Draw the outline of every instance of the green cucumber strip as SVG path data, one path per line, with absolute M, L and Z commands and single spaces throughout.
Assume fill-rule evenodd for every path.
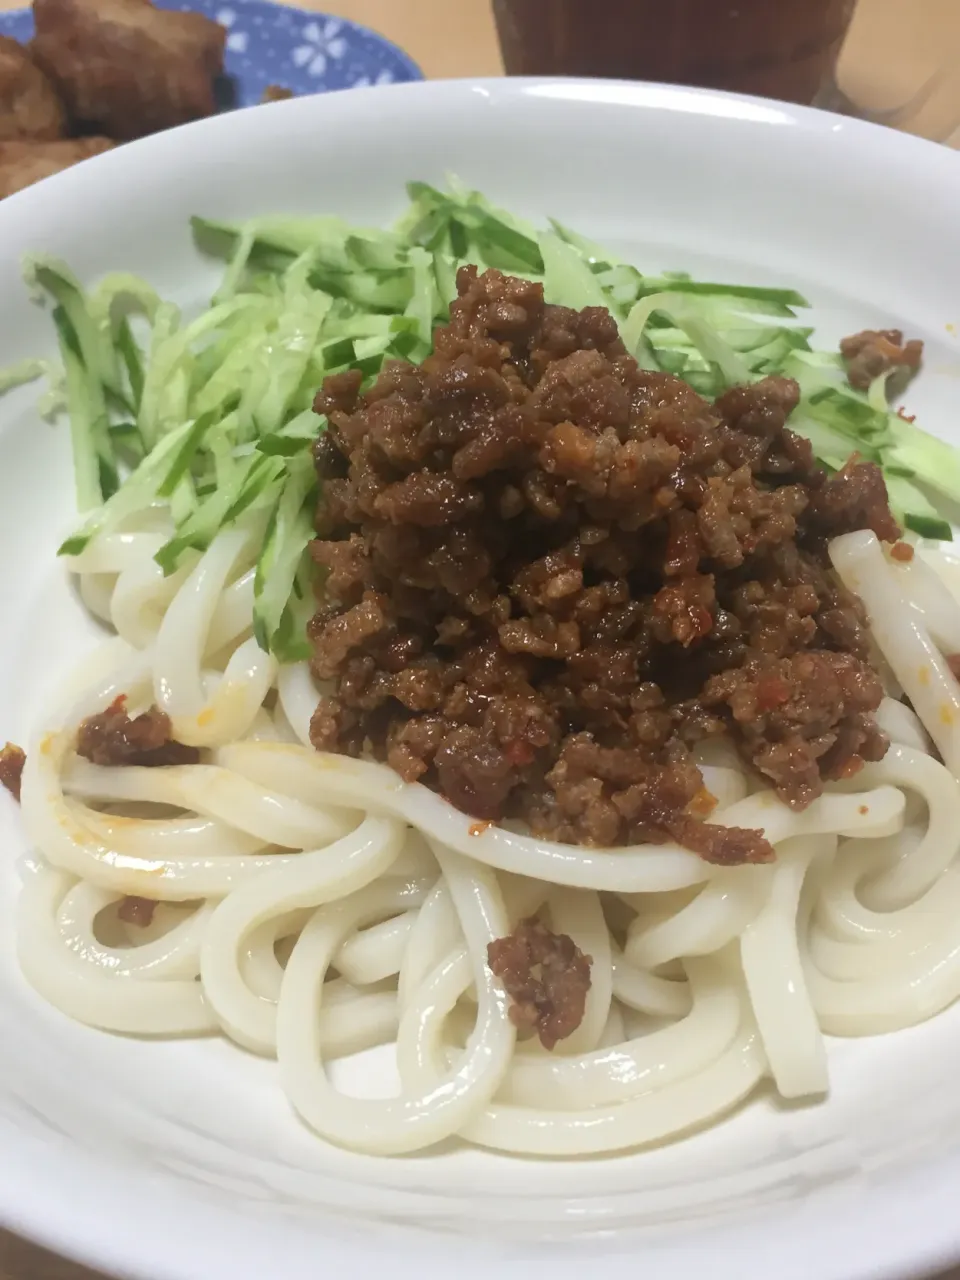
M 173 490 L 169 495 L 170 512 L 174 522 L 178 525 L 185 521 L 196 508 L 197 502 L 197 494 L 190 472 L 185 470 L 180 476 Z
M 895 414 L 890 414 L 888 419 L 893 443 L 884 457 L 888 464 L 905 469 L 943 497 L 956 501 L 960 495 L 960 451 Z
M 265 455 L 274 457 L 291 458 L 308 448 L 314 437 L 292 436 L 285 436 L 278 433 L 264 438 L 257 445 L 258 451 Z
M 597 279 L 581 256 L 568 244 L 554 233 L 547 232 L 540 235 L 539 244 L 543 262 L 544 284 L 544 294 L 548 302 L 573 308 L 578 310 L 587 307 L 607 307 L 609 303 Z
M 144 381 L 143 356 L 135 339 L 128 319 L 124 315 L 118 326 L 115 340 L 118 354 L 126 373 L 130 394 L 131 407 L 134 412 L 138 412 L 142 400 Z
M 27 358 L 0 371 L 0 394 L 45 377 L 52 381 L 60 377 L 60 372 L 50 360 Z
M 346 298 L 363 308 L 378 311 L 403 311 L 410 299 L 412 290 L 409 270 L 383 273 L 316 270 L 311 277 L 311 283 L 337 297 Z
M 314 564 L 308 551 L 304 551 L 300 558 L 288 600 L 271 640 L 271 649 L 280 663 L 291 663 L 309 660 L 312 654 L 307 628 L 317 604 L 314 588 Z
M 333 301 L 328 295 L 314 292 L 297 296 L 281 314 L 275 331 L 271 336 L 272 357 L 266 364 L 267 385 L 254 411 L 258 434 L 269 434 L 276 431 L 287 417 L 291 403 L 299 387 L 312 354 L 318 344 L 322 327 Z
M 128 468 L 137 465 L 144 455 L 142 438 L 135 422 L 121 422 L 110 425 L 109 430 L 115 454 Z
M 833 470 L 837 470 L 848 460 L 852 451 L 849 437 L 835 429 L 829 424 L 808 415 L 806 411 L 807 407 L 802 401 L 790 419 L 790 427 L 798 434 L 810 440 L 817 458 Z M 858 449 L 862 457 L 869 461 L 879 461 L 880 457 L 879 452 L 871 446 L 864 444 Z
M 277 504 L 271 514 L 254 578 L 254 634 L 260 647 L 268 651 L 290 597 L 301 557 L 308 543 L 314 536 L 313 522 L 315 479 L 311 459 L 292 460 Z
M 214 413 L 210 413 L 199 416 L 194 421 L 173 458 L 165 476 L 158 489 L 158 497 L 171 497 L 186 475 L 203 438 L 216 420 Z
M 236 251 L 238 242 L 249 234 L 254 244 L 248 258 L 284 269 L 290 264 L 284 259 L 295 258 L 309 250 L 318 249 L 326 260 L 347 270 L 348 264 L 343 248 L 347 235 L 356 231 L 336 216 L 299 217 L 261 217 L 239 225 L 195 216 L 190 222 L 199 246 L 219 256 L 230 258 Z
M 99 481 L 95 490 L 88 487 L 89 473 L 85 472 L 84 488 L 87 493 L 87 504 L 81 510 L 94 506 L 114 492 L 118 484 L 116 464 L 108 431 L 107 387 L 122 398 L 122 390 L 116 370 L 117 363 L 111 344 L 103 341 L 89 312 L 84 291 L 63 263 L 41 254 L 26 261 L 25 272 L 34 285 L 47 291 L 56 301 L 53 316 L 63 355 L 69 347 L 79 362 L 66 366 L 68 410 L 80 413 L 86 421 L 81 431 L 89 434 L 98 458 Z
M 87 379 L 80 359 L 67 343 L 62 343 L 62 351 L 66 380 L 68 409 L 71 433 L 76 505 L 80 513 L 96 508 L 105 500 L 101 487 L 100 461 L 94 437 L 92 411 L 87 399 Z
M 931 518 L 911 512 L 906 512 L 903 517 L 903 523 L 906 528 L 925 538 L 941 541 L 953 541 L 953 529 L 950 522 L 939 516 Z
M 359 339 L 354 342 L 354 362 L 357 366 L 361 367 L 376 357 L 382 357 L 390 348 L 392 344 L 390 337 L 372 337 L 364 339 Z
M 527 271 L 538 275 L 544 271 L 544 264 L 537 241 L 515 230 L 494 216 L 485 214 L 478 222 L 474 230 L 488 264 L 505 271 L 519 273 Z M 459 217 L 469 229 L 470 223 L 462 211 Z
M 362 270 L 397 270 L 407 266 L 409 250 L 400 236 L 387 232 L 365 232 L 347 235 L 344 245 L 346 256 Z
M 54 308 L 53 319 L 58 335 L 66 382 L 67 405 L 71 429 L 77 508 L 81 513 L 97 507 L 114 493 L 119 485 L 112 443 L 109 436 L 109 422 L 101 383 L 85 366 L 81 353 L 81 345 L 66 310 L 59 305 Z
M 149 506 L 155 499 L 172 456 L 194 424 L 186 422 L 181 428 L 170 433 L 140 463 L 111 498 L 91 513 L 78 530 L 62 544 L 57 554 L 78 554 L 92 537 L 113 527 L 121 520 Z
M 648 296 L 635 304 L 622 327 L 622 336 L 627 349 L 641 358 L 641 341 L 648 337 L 645 332 L 649 320 L 655 312 L 659 312 L 670 320 L 674 326 L 683 329 L 706 363 L 717 366 L 726 387 L 751 382 L 749 368 L 738 352 L 728 345 L 714 328 L 704 320 L 687 299 L 672 293 L 661 293 Z
M 263 505 L 264 501 L 270 497 L 270 490 L 281 478 L 285 469 L 281 459 L 257 455 L 235 499 L 224 514 L 223 524 L 231 524 L 246 510 Z
M 735 285 L 698 281 L 665 274 L 659 278 L 651 277 L 644 278 L 641 290 L 641 296 L 664 292 L 668 292 L 698 297 L 714 297 L 729 305 L 735 301 L 762 305 L 764 314 L 793 316 L 795 308 L 810 308 L 806 298 L 795 290 Z
M 415 246 L 408 252 L 412 274 L 412 285 L 411 296 L 404 313 L 406 317 L 415 321 L 417 333 L 424 343 L 430 344 L 432 340 L 434 320 L 439 308 L 436 294 L 433 259 L 425 249 Z M 363 359 L 357 343 L 357 357 Z
M 841 388 L 824 387 L 804 397 L 809 413 L 855 440 L 871 440 L 880 446 L 890 440 L 890 416 L 888 412 L 876 412 L 865 400 L 857 399 Z
M 884 475 L 891 509 L 896 519 L 906 528 L 923 536 L 948 541 L 952 541 L 952 530 L 948 521 L 943 518 L 927 497 L 912 481 L 910 477 L 888 469 Z
M 161 435 L 190 415 L 188 402 L 193 364 L 192 344 L 213 334 L 218 329 L 242 315 L 247 320 L 272 314 L 273 310 L 268 300 L 252 295 L 241 294 L 213 306 L 187 325 L 181 325 L 179 310 L 165 303 L 157 310 L 138 420 L 146 444 L 151 447 Z
M 120 272 L 107 274 L 90 292 L 87 303 L 90 316 L 101 331 L 107 334 L 115 332 L 118 321 L 132 311 L 141 313 L 151 322 L 161 301 L 160 297 L 149 283 L 130 273 Z
M 119 377 L 116 356 L 108 334 L 102 335 L 88 308 L 87 298 L 80 284 L 64 263 L 47 255 L 32 255 L 25 260 L 24 273 L 30 287 L 46 290 L 69 319 L 72 330 L 77 340 L 80 356 L 88 373 L 103 388 L 108 388 L 120 396 L 123 392 Z
M 885 414 L 889 413 L 889 402 L 887 392 L 888 382 L 895 370 L 891 369 L 879 375 L 872 380 L 866 394 L 867 401 L 871 408 L 879 413 Z
M 937 510 L 938 497 L 960 497 L 960 453 L 891 413 L 882 379 L 864 395 L 848 386 L 840 354 L 810 350 L 811 330 L 798 315 L 808 303 L 797 290 L 694 280 L 685 272 L 643 273 L 558 221 L 541 232 L 452 177 L 443 191 L 426 183 L 409 184 L 410 206 L 391 231 L 352 226 L 337 216 L 261 217 L 237 224 L 194 218 L 196 240 L 226 260 L 214 303 L 189 323 L 138 278 L 114 273 L 86 294 L 65 267 L 41 256 L 30 269 L 33 281 L 54 295 L 77 464 L 76 482 L 91 513 L 65 548 L 76 550 L 98 531 L 160 499 L 170 504 L 175 533 L 157 556 L 169 573 L 188 548 L 203 549 L 223 526 L 254 512 L 268 530 L 261 553 L 256 598 L 257 638 L 280 657 L 310 653 L 304 630 L 312 608 L 312 563 L 304 548 L 312 535 L 313 443 L 326 423 L 310 407 L 325 375 L 357 368 L 367 387 L 387 359 L 421 360 L 429 351 L 434 326 L 448 314 L 460 265 L 491 266 L 542 283 L 550 303 L 607 307 L 619 321 L 625 343 L 644 368 L 673 371 L 707 397 L 771 374 L 797 377 L 802 399 L 790 425 L 808 437 L 823 464 L 838 469 L 854 451 L 882 466 L 899 520 L 928 536 L 949 537 L 949 527 Z M 32 363 L 0 375 L 0 390 L 50 369 Z
M 549 223 L 554 233 L 561 239 L 569 245 L 590 265 L 601 263 L 605 264 L 609 267 L 616 267 L 622 265 L 619 260 L 611 256 L 606 249 L 587 238 L 572 230 L 553 218 L 548 218 Z
M 300 413 L 276 432 L 262 437 L 256 445 L 258 451 L 269 456 L 293 456 L 315 441 L 326 420 L 310 410 Z
M 532 229 L 504 211 L 494 207 L 479 194 L 468 190 L 453 179 L 451 195 L 446 195 L 424 184 L 408 184 L 408 192 L 416 202 L 425 201 L 428 208 L 445 214 L 448 222 L 460 224 L 487 264 L 508 272 L 533 272 L 539 275 L 544 269 L 538 244 Z M 433 235 L 437 234 L 441 224 L 438 220 Z M 417 243 L 426 244 L 422 237 Z
M 445 242 L 440 244 L 433 250 L 433 263 L 434 277 L 441 306 L 441 316 L 445 318 L 449 315 L 449 306 L 457 296 L 456 279 L 460 255 L 455 255 L 449 235 Z
M 227 301 L 235 295 L 247 268 L 256 238 L 256 223 L 250 223 L 242 228 L 232 248 L 225 275 L 213 298 L 214 303 Z
M 406 189 L 411 203 L 407 211 L 396 223 L 393 230 L 400 239 L 410 244 L 428 247 L 438 236 L 442 235 L 450 220 L 450 207 L 447 201 L 426 184 L 408 183 Z
M 138 425 L 147 448 L 151 448 L 156 444 L 161 433 L 162 402 L 168 380 L 177 357 L 167 355 L 168 344 L 172 344 L 180 323 L 180 310 L 171 303 L 163 303 L 156 311 L 143 384 L 141 388 L 141 400 L 137 417 Z

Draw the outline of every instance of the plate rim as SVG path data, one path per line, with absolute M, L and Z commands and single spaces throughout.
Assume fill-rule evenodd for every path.
M 258 1276 L 265 1265 L 277 1268 L 276 1223 L 236 1213 L 207 1198 L 193 1200 L 184 1214 L 185 1198 L 147 1172 L 123 1170 L 87 1152 L 71 1151 L 69 1161 L 61 1160 L 59 1144 L 20 1133 L 17 1169 L 0 1164 L 0 1223 L 31 1240 L 94 1267 L 147 1280 L 191 1280 L 231 1271 L 238 1277 Z M 946 1154 L 904 1171 L 890 1171 L 857 1194 L 769 1207 L 765 1219 L 698 1227 L 671 1241 L 641 1241 L 637 1248 L 585 1255 L 588 1262 L 641 1258 L 653 1277 L 692 1277 L 709 1251 L 713 1280 L 751 1280 L 776 1266 L 780 1280 L 889 1280 L 945 1266 L 960 1258 L 960 1231 L 950 1181 L 960 1170 L 960 1154 Z M 933 180 L 938 170 L 960 186 L 960 155 L 934 143 L 814 109 L 722 92 L 639 82 L 487 78 L 407 83 L 310 95 L 269 106 L 271 111 L 350 111 L 342 92 L 359 101 L 376 92 L 378 104 L 405 94 L 439 99 L 470 93 L 504 102 L 529 92 L 568 101 L 615 101 L 624 107 L 731 116 L 772 125 L 798 124 L 827 139 L 842 130 L 883 152 L 890 164 L 917 168 Z M 327 1239 L 296 1222 L 282 1228 L 300 1256 L 285 1246 L 281 1261 L 289 1280 L 313 1277 L 325 1253 L 351 1265 L 351 1275 L 382 1278 L 384 1255 L 375 1236 L 359 1245 L 343 1236 Z M 132 147 L 158 152 L 176 145 L 177 128 L 143 139 L 18 193 L 0 204 L 0 240 L 6 227 L 29 222 L 32 210 L 93 182 Z M 528 1275 L 530 1259 L 518 1256 L 474 1261 L 458 1239 L 447 1241 L 448 1257 L 466 1280 L 488 1280 L 491 1264 L 511 1279 Z M 399 1276 L 419 1279 L 431 1256 L 418 1250 L 408 1256 L 394 1251 L 390 1259 Z M 581 1275 L 585 1256 L 575 1248 L 573 1257 L 552 1257 L 550 1267 L 561 1280 Z M 105 1231 L 111 1188 L 125 1186 L 124 1214 Z M 179 127 L 216 135 L 236 113 L 227 113 Z M 192 1237 L 193 1204 L 197 1206 L 202 1230 Z M 178 1209 L 183 1230 L 171 1230 L 171 1209 Z M 131 1182 L 145 1193 L 131 1201 Z M 878 1218 L 885 1223 L 882 1236 L 875 1231 Z

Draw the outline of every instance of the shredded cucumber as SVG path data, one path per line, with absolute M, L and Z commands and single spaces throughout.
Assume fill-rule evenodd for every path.
M 543 232 L 452 178 L 444 191 L 420 181 L 408 184 L 409 207 L 392 229 L 364 228 L 334 216 L 260 217 L 238 226 L 197 216 L 191 224 L 199 247 L 225 260 L 224 276 L 209 306 L 189 319 L 144 281 L 123 272 L 109 275 L 88 292 L 63 263 L 39 254 L 24 265 L 33 293 L 51 299 L 63 370 L 45 361 L 27 361 L 0 373 L 0 393 L 38 376 L 50 379 L 46 409 L 66 402 L 71 427 L 77 506 L 85 520 L 60 550 L 75 555 L 94 537 L 160 504 L 169 514 L 173 532 L 155 558 L 167 574 L 237 520 L 258 520 L 264 532 L 255 574 L 253 630 L 259 643 L 285 661 L 307 656 L 306 625 L 313 607 L 309 550 L 317 496 L 311 447 L 327 422 L 312 411 L 313 397 L 327 375 L 357 368 L 368 384 L 388 359 L 422 360 L 429 352 L 434 328 L 448 317 L 460 267 L 492 268 L 542 282 L 548 302 L 574 307 L 606 307 L 619 322 L 624 343 L 644 368 L 674 372 L 710 398 L 732 385 L 779 373 L 797 379 L 802 398 L 791 425 L 810 439 L 821 462 L 836 470 L 855 452 L 883 467 L 893 510 L 904 526 L 927 537 L 950 538 L 951 531 L 936 502 L 960 498 L 960 452 L 919 429 L 890 409 L 884 377 L 864 395 L 848 386 L 840 355 L 814 351 L 799 312 L 809 304 L 796 290 L 698 281 L 681 271 L 647 275 L 556 220 Z

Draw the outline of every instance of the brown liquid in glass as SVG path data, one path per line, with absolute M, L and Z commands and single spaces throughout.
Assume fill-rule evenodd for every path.
M 493 0 L 506 68 L 513 75 L 577 75 L 649 80 L 727 89 L 803 103 L 817 102 L 832 83 L 832 74 L 857 0 Z

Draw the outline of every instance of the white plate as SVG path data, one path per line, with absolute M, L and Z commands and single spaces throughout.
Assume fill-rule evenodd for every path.
M 151 1279 L 379 1276 L 527 1277 L 533 1259 L 561 1280 L 607 1265 L 658 1278 L 863 1280 L 932 1268 L 960 1254 L 955 1189 L 960 1166 L 960 1008 L 913 1032 L 831 1046 L 832 1095 L 818 1107 L 786 1108 L 762 1098 L 715 1130 L 662 1150 L 612 1159 L 546 1164 L 455 1150 L 390 1161 L 347 1155 L 325 1147 L 297 1125 L 275 1084 L 275 1067 L 222 1042 L 143 1044 L 80 1028 L 42 1004 L 17 973 L 12 940 L 21 834 L 13 804 L 0 805 L 0 1220 L 91 1265 Z M 307 99 L 214 119 L 125 147 L 14 197 L 0 205 L 0 364 L 52 348 L 50 322 L 27 302 L 17 270 L 20 253 L 36 248 L 64 256 L 85 279 L 116 269 L 136 271 L 185 304 L 209 295 L 218 269 L 195 255 L 187 221 L 193 212 L 232 220 L 266 212 L 335 212 L 360 221 L 383 222 L 400 210 L 406 179 L 440 180 L 449 169 L 517 212 L 540 219 L 551 213 L 650 268 L 680 268 L 743 282 L 795 284 L 813 300 L 823 343 L 866 325 L 899 325 L 928 344 L 927 366 L 909 404 L 929 428 L 959 439 L 960 347 L 951 326 L 960 320 L 960 158 L 916 140 L 799 108 L 690 90 L 611 83 L 433 83 Z M 0 401 L 0 730 L 15 741 L 25 732 L 51 677 L 96 635 L 58 570 L 53 551 L 72 514 L 68 433 L 38 421 L 28 389 Z

